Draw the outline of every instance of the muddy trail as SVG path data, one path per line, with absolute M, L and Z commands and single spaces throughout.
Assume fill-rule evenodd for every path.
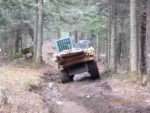
M 150 86 L 144 86 L 135 83 L 128 80 L 122 80 L 113 78 L 109 78 L 102 76 L 102 80 L 91 80 L 88 74 L 80 74 L 75 76 L 74 81 L 69 83 L 63 84 L 59 83 L 59 74 L 57 69 L 52 66 L 50 67 L 34 68 L 28 64 L 24 65 L 16 65 L 16 62 L 11 63 L 8 65 L 5 60 L 4 64 L 0 61 L 0 86 L 7 88 L 8 92 L 8 105 L 4 106 L 2 110 L 0 108 L 0 113 L 150 113 Z M 49 73 L 45 71 L 50 70 Z
M 41 81 L 39 85 L 40 86 L 32 86 L 30 90 L 34 92 L 34 93 L 38 93 L 42 97 L 44 102 L 46 102 L 47 105 L 50 109 L 50 113 L 150 113 L 150 87 L 144 87 L 142 86 L 129 81 L 123 81 L 116 79 L 109 79 L 107 78 L 99 80 L 91 80 L 88 78 L 84 79 L 83 77 L 82 81 L 70 82 L 71 83 L 62 84 L 58 82 L 58 78 L 59 78 L 57 74 L 55 75 L 51 74 L 49 75 L 45 75 L 41 77 Z

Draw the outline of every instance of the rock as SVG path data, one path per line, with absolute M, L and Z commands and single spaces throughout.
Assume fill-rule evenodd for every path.
M 86 72 L 83 73 L 77 74 L 76 74 L 73 79 L 75 81 L 80 81 L 87 77 L 90 77 L 90 74 Z
M 54 85 L 54 83 L 50 82 L 49 85 L 49 86 L 51 89 Z
M 86 98 L 90 98 L 92 96 L 88 95 L 87 94 Z
M 4 90 L 0 90 L 0 107 L 4 106 L 7 102 L 7 98 L 6 91 Z
M 143 75 L 143 84 L 141 85 L 145 86 L 149 85 L 149 80 L 150 82 L 149 78 L 150 79 L 149 77 L 145 75 L 144 77 Z

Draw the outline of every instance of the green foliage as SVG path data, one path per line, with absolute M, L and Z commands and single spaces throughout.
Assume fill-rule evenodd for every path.
M 29 48 L 29 53 L 33 53 L 34 49 L 33 45 L 32 47 Z
M 3 26 L 7 25 L 8 22 L 6 17 L 1 17 L 0 20 L 0 25 Z
M 36 84 L 36 81 L 32 79 L 26 79 L 25 82 L 24 82 L 26 87 L 30 87 Z
M 120 79 L 123 81 L 126 80 L 130 80 L 130 75 L 128 74 L 124 74 L 126 75 L 122 75 Z
M 6 25 L 13 24 L 14 20 L 16 23 L 17 21 L 28 20 L 31 18 L 32 18 L 33 11 L 32 8 L 33 1 L 31 0 L 20 0 L 22 1 L 14 0 L 2 0 L 0 3 L 0 12 L 1 10 L 0 15 L 1 13 L 0 21 L 0 25 Z
M 114 71 L 113 73 L 110 69 L 108 69 L 104 71 L 103 74 L 104 76 L 108 77 L 112 77 L 114 75 Z
M 50 33 L 49 34 L 45 32 L 47 29 L 48 33 L 49 31 L 51 32 L 56 31 L 54 32 L 61 31 L 73 32 L 75 31 L 84 32 L 87 36 L 91 37 L 91 35 L 95 35 L 99 34 L 101 39 L 100 45 L 101 44 L 105 41 L 106 37 L 107 38 L 109 26 L 109 15 L 110 7 L 107 3 L 107 1 L 101 0 L 53 0 L 49 3 L 44 3 L 44 7 L 40 7 L 44 12 L 44 27 L 46 30 L 44 29 L 44 35 L 49 35 Z M 0 3 L 0 26 L 8 28 L 10 28 L 11 25 L 13 29 L 16 29 L 17 23 L 22 23 L 26 20 L 30 22 L 32 27 L 35 21 L 34 19 L 35 11 L 38 6 L 33 0 L 1 0 Z M 127 25 L 128 19 L 128 15 L 123 14 L 118 16 L 118 21 L 125 21 Z M 124 6 L 127 4 L 120 2 L 118 3 Z M 3 38 L 7 38 L 4 35 Z M 123 31 L 118 31 L 119 33 Z
M 16 53 L 11 56 L 11 58 L 16 59 L 22 57 L 24 55 L 20 52 Z
M 7 41 L 8 37 L 6 34 L 8 33 L 6 32 L 0 32 L 0 41 L 5 42 Z
M 95 34 L 102 32 L 105 38 L 106 38 L 107 33 L 103 33 L 106 32 L 107 32 L 108 26 L 108 17 L 102 14 L 98 15 L 94 8 L 93 9 L 95 3 L 89 0 L 82 0 L 84 1 L 78 0 L 64 0 L 66 1 L 58 0 L 54 0 L 51 4 L 45 6 L 48 6 L 43 10 L 48 13 L 49 17 L 47 18 L 47 22 L 51 28 L 56 30 L 57 32 L 57 29 L 65 31 L 72 31 L 70 32 L 77 31 L 84 32 L 89 34 L 90 35 L 92 31 Z M 77 26 L 78 27 L 73 27 L 73 26 Z M 104 2 L 100 2 L 101 4 Z M 99 3 L 98 1 L 95 2 Z M 104 8 L 105 9 L 108 7 Z

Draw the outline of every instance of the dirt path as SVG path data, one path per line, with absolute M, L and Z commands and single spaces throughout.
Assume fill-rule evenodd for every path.
M 50 86 L 55 84 L 51 83 L 53 84 L 49 84 L 47 77 L 46 80 L 43 84 L 42 82 L 42 86 L 39 87 L 44 88 L 45 88 L 44 91 L 38 88 L 38 93 L 33 92 L 31 91 L 32 87 L 37 86 L 38 86 L 39 83 L 43 74 L 44 70 L 40 68 L 31 68 L 31 66 L 21 65 L 17 63 L 10 63 L 6 64 L 6 62 L 1 62 L 0 69 L 0 90 L 3 89 L 6 91 L 7 96 L 8 100 L 6 105 L 1 107 L 0 108 L 0 113 L 91 113 L 85 107 L 80 105 L 74 101 L 67 100 L 63 99 L 60 99 L 61 94 L 58 90 L 57 92 L 57 84 L 56 87 L 52 87 Z M 52 96 L 51 100 L 50 102 L 47 95 Z M 51 91 L 45 89 L 49 89 L 47 87 L 54 89 Z M 52 73 L 56 72 L 55 68 L 52 72 L 51 70 Z M 49 92 L 52 92 L 52 95 L 49 95 Z M 46 97 L 44 100 L 44 96 Z M 45 92 L 48 91 L 48 93 Z M 42 95 L 40 94 L 43 93 Z
M 49 105 L 54 107 L 52 108 L 54 113 L 78 113 L 76 112 L 85 113 L 150 113 L 150 87 L 143 87 L 137 84 L 127 81 L 123 81 L 125 82 L 115 79 L 106 79 L 102 80 L 95 80 L 97 81 L 86 80 L 78 82 L 73 82 L 65 84 L 63 84 L 55 82 L 49 82 L 40 89 L 34 91 L 41 94 L 45 100 Z
M 77 104 L 76 102 L 72 101 L 64 101 L 60 107 L 59 108 L 59 113 L 61 112 L 62 113 L 92 113 L 90 112 L 84 107 Z
M 43 94 L 45 98 L 45 99 L 48 103 L 50 101 L 58 107 L 55 107 L 60 109 L 54 109 L 55 112 L 60 113 L 60 112 L 63 113 L 91 113 L 93 112 L 89 112 L 91 111 L 89 110 L 83 105 L 78 103 L 79 102 L 74 101 L 74 100 L 71 93 L 69 93 L 68 89 L 67 91 L 68 85 L 64 86 L 65 87 L 61 86 L 59 85 L 61 84 L 53 83 L 49 83 L 49 85 L 46 92 L 43 92 Z
M 41 71 L 38 69 L 33 69 L 25 67 L 17 67 L 14 65 L 9 66 L 4 64 L 3 63 L 0 67 L 0 91 L 1 89 L 5 90 L 7 98 L 7 102 L 4 106 L 0 106 L 0 113 L 49 113 L 49 109 L 48 108 L 39 95 L 29 91 L 28 88 L 29 90 L 30 85 L 34 84 L 38 84 L 40 73 L 41 75 Z
M 3 63 L 0 67 L 0 88 L 6 89 L 8 96 L 8 101 L 7 105 L 0 109 L 0 113 L 150 113 L 150 87 L 144 87 L 129 81 L 123 81 L 116 79 L 109 78 L 105 79 L 92 81 L 93 80 L 88 79 L 81 81 L 68 83 L 66 84 L 62 84 L 58 82 L 58 75 L 57 70 L 52 67 L 37 68 L 30 68 L 30 66 L 15 66 L 14 64 L 10 65 L 3 65 Z M 46 69 L 50 71 L 48 75 L 43 75 Z

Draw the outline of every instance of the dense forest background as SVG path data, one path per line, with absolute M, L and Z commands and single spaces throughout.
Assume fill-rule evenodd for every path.
M 71 36 L 75 42 L 86 39 L 91 40 L 96 50 L 97 60 L 103 62 L 107 68 L 113 72 L 118 72 L 121 68 L 125 70 L 129 73 L 131 73 L 131 78 L 139 76 L 148 78 L 150 74 L 150 34 L 149 30 L 150 22 L 150 0 L 0 0 L 0 51 L 1 55 L 5 55 L 10 56 L 17 57 L 27 53 L 28 52 L 33 52 L 33 61 L 37 63 L 42 63 L 42 46 L 44 41 L 49 40 L 53 43 L 55 39 L 62 37 Z

